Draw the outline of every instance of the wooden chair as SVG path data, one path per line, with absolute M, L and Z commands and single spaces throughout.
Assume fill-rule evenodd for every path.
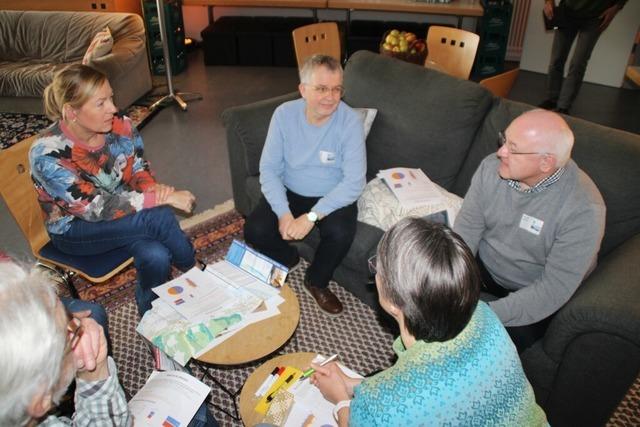
M 512 88 L 519 73 L 519 68 L 515 68 L 515 69 L 507 71 L 497 75 L 482 80 L 478 83 L 489 90 L 495 95 L 503 98 L 507 97 L 511 89 Z
M 30 167 L 28 154 L 35 137 L 31 137 L 18 143 L 11 147 L 0 151 L 0 192 L 6 204 L 28 242 L 32 252 L 38 261 L 38 265 L 58 274 L 62 280 L 69 288 L 73 296 L 77 298 L 78 294 L 71 282 L 71 277 L 76 273 L 90 281 L 96 283 L 104 282 L 130 264 L 133 260 L 125 249 L 119 249 L 96 256 L 72 256 L 61 252 L 54 247 L 50 240 L 44 224 L 43 215 L 30 174 Z
M 329 55 L 341 61 L 341 48 L 340 37 L 338 27 L 335 22 L 324 22 L 320 23 L 312 24 L 297 28 L 293 30 L 292 34 L 298 67 L 301 68 L 305 60 L 310 56 L 317 54 L 324 54 Z
M 479 36 L 473 33 L 455 28 L 439 26 L 430 26 L 427 33 L 428 61 L 435 63 L 448 74 L 463 79 L 468 79 L 473 65 L 479 41 Z

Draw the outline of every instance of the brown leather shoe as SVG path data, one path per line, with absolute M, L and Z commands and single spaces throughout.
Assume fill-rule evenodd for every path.
M 309 281 L 305 279 L 303 286 L 304 291 L 313 298 L 320 308 L 321 310 L 330 315 L 337 315 L 343 311 L 343 305 L 337 297 L 329 288 L 321 288 L 311 285 Z

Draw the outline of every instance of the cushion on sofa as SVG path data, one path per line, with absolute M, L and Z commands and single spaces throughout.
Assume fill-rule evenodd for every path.
M 450 191 L 477 130 L 492 102 L 492 95 L 473 82 L 452 78 L 441 73 L 371 52 L 361 51 L 351 56 L 345 70 L 344 84 L 345 88 L 345 102 L 354 107 L 366 107 L 379 109 L 367 141 L 367 178 L 372 179 L 380 169 L 395 167 L 420 167 L 435 182 Z

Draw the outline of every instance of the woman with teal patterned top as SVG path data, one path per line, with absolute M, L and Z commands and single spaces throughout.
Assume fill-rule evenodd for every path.
M 480 277 L 473 256 L 461 238 L 448 228 L 416 218 L 405 218 L 387 231 L 380 242 L 376 257 L 369 262 L 374 271 L 380 304 L 398 323 L 401 334 L 393 346 L 399 360 L 391 367 L 365 380 L 356 380 L 345 376 L 335 363 L 322 367 L 314 365 L 316 372 L 311 380 L 328 400 L 336 404 L 334 413 L 340 426 L 428 426 L 446 425 L 461 426 L 548 426 L 544 412 L 536 403 L 532 388 L 526 378 L 515 348 L 500 321 L 486 304 L 479 301 Z

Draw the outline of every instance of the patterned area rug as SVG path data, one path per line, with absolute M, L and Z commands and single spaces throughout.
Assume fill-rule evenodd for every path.
M 345 364 L 364 374 L 368 374 L 390 366 L 395 358 L 391 348 L 393 336 L 379 324 L 375 312 L 337 284 L 329 285 L 345 305 L 345 311 L 341 316 L 330 317 L 321 313 L 313 301 L 301 288 L 307 264 L 303 267 L 291 274 L 288 280 L 299 300 L 301 315 L 298 327 L 294 335 L 285 346 L 267 358 L 281 354 L 297 352 L 319 352 L 325 354 L 338 353 Z M 135 331 L 139 318 L 132 293 L 135 274 L 130 269 L 116 277 L 108 292 L 98 295 L 97 299 L 107 303 L 114 357 L 119 368 L 119 378 L 127 393 L 132 396 L 142 387 L 153 369 L 153 361 L 146 343 Z M 237 212 L 232 211 L 188 229 L 188 233 L 192 238 L 199 258 L 208 263 L 221 259 L 224 255 L 233 238 L 242 238 L 243 219 Z M 246 379 L 264 360 L 236 367 L 202 367 L 192 362 L 191 367 L 198 378 L 202 377 L 204 369 L 230 391 L 240 390 Z M 209 403 L 215 416 L 222 426 L 236 426 L 243 425 L 226 414 L 234 412 L 232 399 L 207 377 L 203 381 L 212 387 Z M 92 295 L 92 288 L 84 288 L 83 295 Z
M 345 364 L 366 375 L 388 367 L 393 363 L 395 357 L 391 349 L 393 337 L 381 323 L 375 312 L 341 287 L 331 283 L 331 288 L 345 305 L 344 313 L 336 317 L 330 317 L 321 313 L 311 299 L 301 288 L 307 264 L 303 262 L 305 267 L 291 274 L 289 281 L 300 303 L 301 318 L 295 334 L 282 348 L 266 358 L 293 352 L 319 352 L 325 354 L 338 353 Z M 135 269 L 129 268 L 107 283 L 92 287 L 88 283 L 80 281 L 75 282 L 84 298 L 95 299 L 108 307 L 113 354 L 119 369 L 119 378 L 127 393 L 132 396 L 143 386 L 153 369 L 153 361 L 146 343 L 135 331 L 139 318 L 133 296 L 135 281 Z M 243 218 L 234 210 L 225 213 L 187 228 L 187 233 L 193 240 L 198 258 L 208 263 L 221 259 L 234 238 L 242 239 Z M 616 427 L 640 425 L 640 377 L 631 387 L 626 396 L 612 415 L 607 425 Z M 229 390 L 239 391 L 247 378 L 264 360 L 235 367 L 205 366 L 208 373 Z M 205 376 L 204 381 L 213 388 L 208 398 L 210 408 L 222 426 L 239 426 L 243 424 L 227 415 L 234 412 L 234 403 L 231 397 L 210 379 Z M 191 367 L 198 378 L 202 377 L 204 372 L 201 366 L 191 363 Z
M 7 148 L 16 143 L 22 140 L 30 137 L 49 126 L 52 122 L 44 115 L 16 113 L 4 113 L 0 112 L 0 150 Z M 149 106 L 154 99 L 149 100 L 145 97 L 126 109 L 124 114 L 131 118 L 138 130 L 142 129 L 153 117 L 159 110 L 150 111 Z

